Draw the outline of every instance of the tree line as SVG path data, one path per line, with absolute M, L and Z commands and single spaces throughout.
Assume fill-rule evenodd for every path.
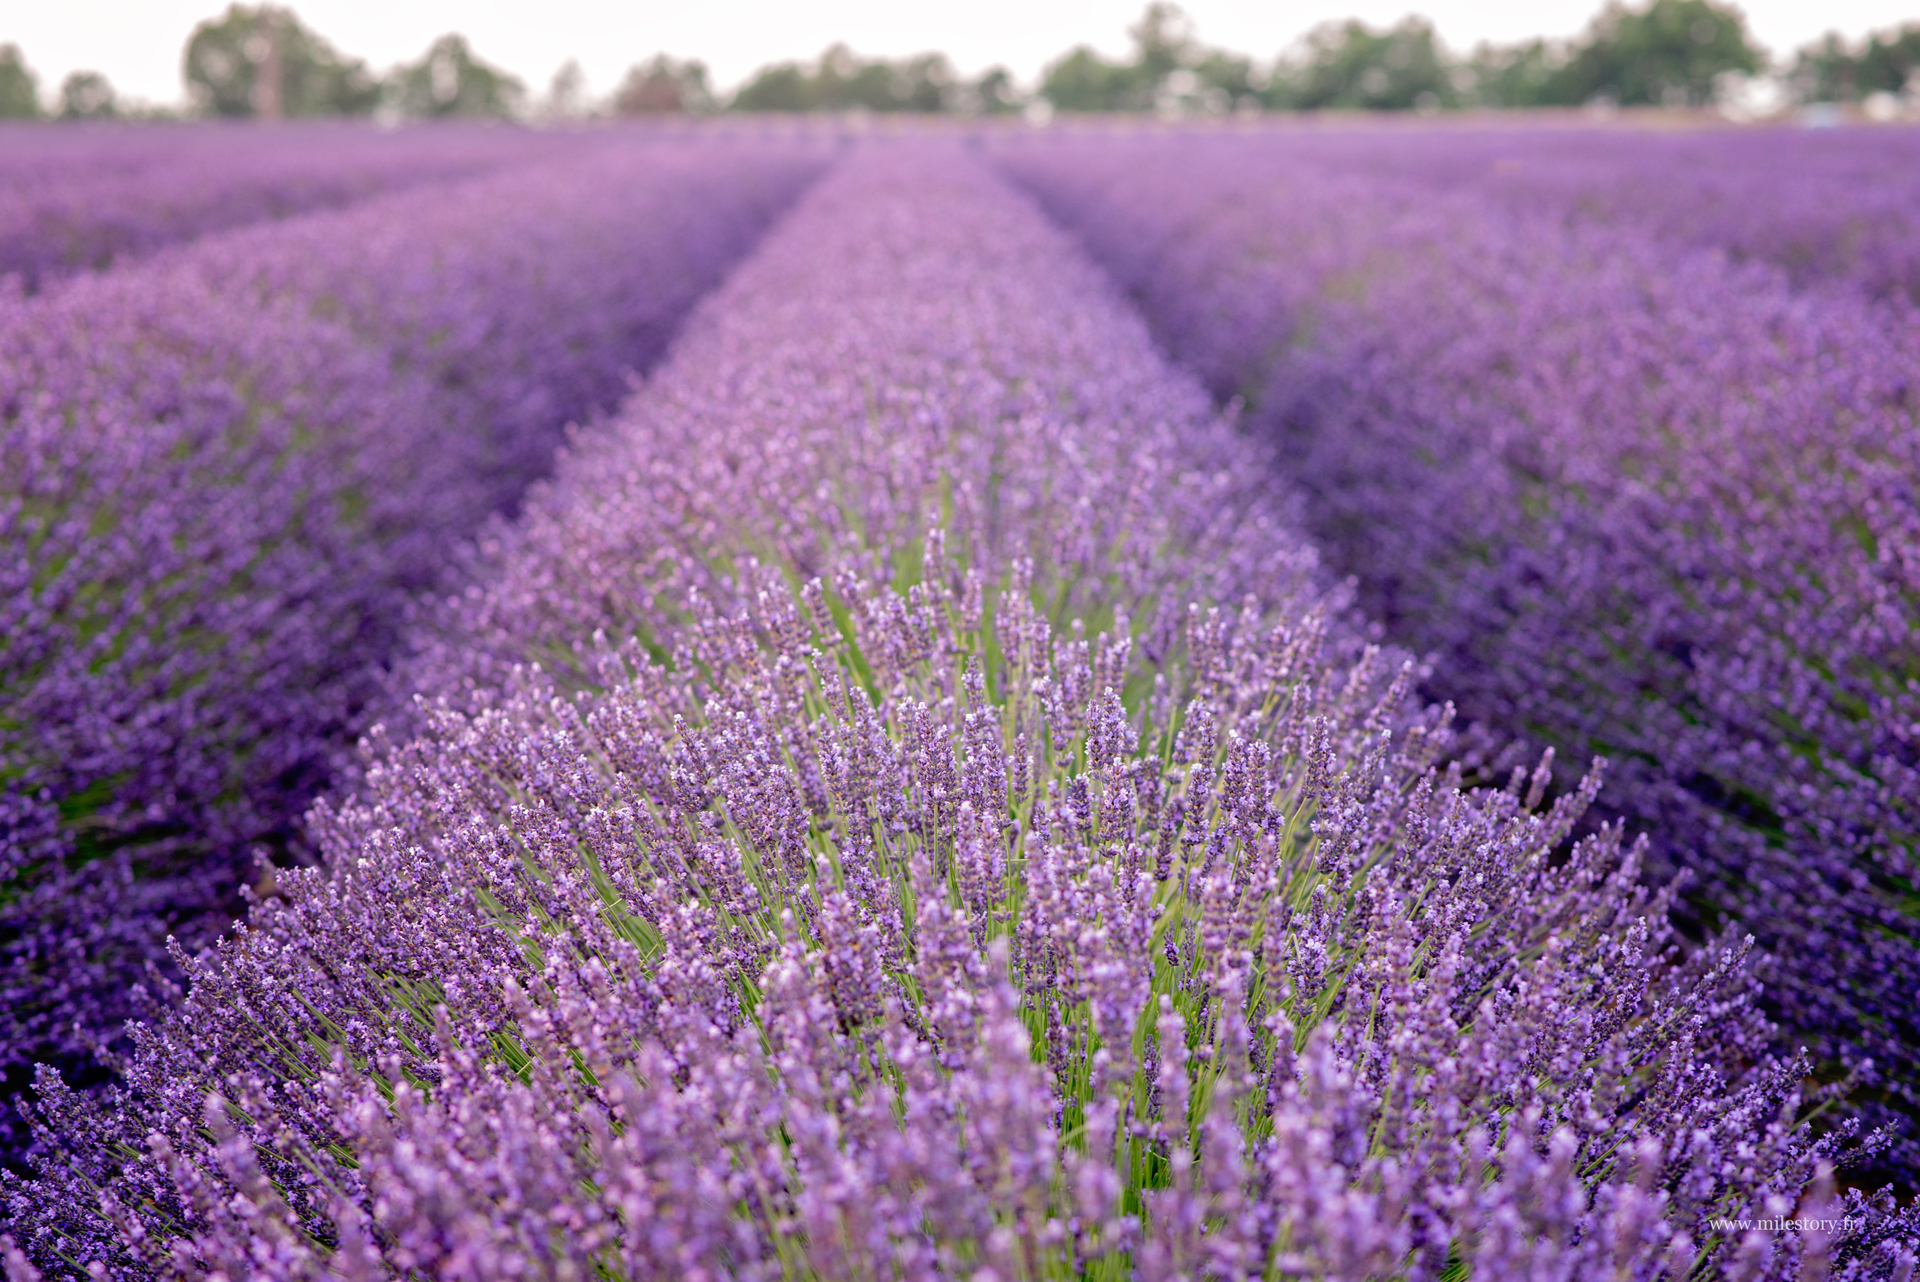
M 730 96 L 715 91 L 704 63 L 660 55 L 632 67 L 604 109 L 619 114 L 845 111 L 992 114 L 1041 111 L 1218 114 L 1232 111 L 1401 110 L 1616 105 L 1701 106 L 1713 101 L 1730 76 L 1779 70 L 1792 101 L 1845 102 L 1892 94 L 1920 104 L 1920 23 L 1851 44 L 1831 34 L 1772 69 L 1737 8 L 1712 0 L 1611 0 L 1577 38 L 1480 45 L 1462 56 L 1446 49 L 1429 21 L 1413 15 L 1384 30 L 1353 20 L 1318 26 L 1290 49 L 1267 61 L 1205 45 L 1178 6 L 1155 0 L 1131 29 L 1131 55 L 1114 60 L 1082 44 L 1049 63 L 1035 89 L 1023 90 L 1004 66 L 965 78 L 938 52 L 897 59 L 864 58 L 838 43 L 815 59 L 766 65 Z M 459 35 L 443 36 L 418 60 L 377 76 L 363 60 L 343 55 L 283 6 L 233 4 L 222 17 L 199 23 L 185 46 L 183 70 L 191 111 L 204 116 L 269 118 L 388 115 L 406 118 L 591 114 L 579 67 L 569 62 L 537 102 L 520 80 L 480 59 Z M 51 114 L 68 119 L 111 119 L 124 111 L 103 75 L 82 70 L 65 78 Z M 0 118 L 43 115 L 37 81 L 16 46 L 0 45 Z
M 523 81 L 477 57 L 463 36 L 452 33 L 438 38 L 419 59 L 377 75 L 364 60 L 343 54 L 284 6 L 232 4 L 222 16 L 197 24 L 183 51 L 182 68 L 190 114 L 203 117 L 268 119 L 369 116 L 385 113 L 407 118 L 516 116 L 524 113 L 528 99 Z M 0 118 L 117 119 L 128 115 L 165 116 L 165 110 L 129 111 L 101 73 L 79 70 L 65 77 L 50 111 L 41 104 L 37 79 L 15 44 L 0 45 Z

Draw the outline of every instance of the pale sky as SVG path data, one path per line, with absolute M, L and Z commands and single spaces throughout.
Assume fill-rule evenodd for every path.
M 844 40 L 862 54 L 895 56 L 932 50 L 945 51 L 965 74 L 1002 62 L 1029 85 L 1047 61 L 1078 42 L 1118 55 L 1129 46 L 1125 32 L 1144 7 L 1144 0 L 812 0 L 797 4 L 754 0 L 628 0 L 539 0 L 293 0 L 303 21 L 344 52 L 366 59 L 377 70 L 418 57 L 435 37 L 456 29 L 467 36 L 480 56 L 513 72 L 539 94 L 569 57 L 582 63 L 592 93 L 610 93 L 628 66 L 657 52 L 706 60 L 719 87 L 732 88 L 769 60 L 811 58 L 832 41 Z M 192 25 L 225 9 L 226 0 L 0 0 L 0 42 L 17 42 L 48 96 L 73 69 L 101 70 L 122 94 L 161 104 L 181 101 L 180 55 Z M 1386 25 L 1413 9 L 1405 0 L 1292 0 L 1284 4 L 1243 0 L 1189 0 L 1184 5 L 1203 42 L 1268 59 L 1321 20 L 1351 17 Z M 1420 0 L 1417 11 L 1433 19 L 1443 40 L 1461 51 L 1480 41 L 1575 34 L 1598 9 L 1600 0 Z M 1750 0 L 1743 6 L 1756 39 L 1781 55 L 1834 28 L 1851 38 L 1920 18 L 1920 0 Z

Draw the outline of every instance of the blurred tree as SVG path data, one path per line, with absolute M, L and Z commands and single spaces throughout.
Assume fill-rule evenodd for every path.
M 679 62 L 661 53 L 647 63 L 636 65 L 629 70 L 614 100 L 615 111 L 624 115 L 704 112 L 713 109 L 714 99 L 708 81 L 708 70 L 701 61 Z
M 1048 66 L 1043 74 L 1039 94 L 1057 110 L 1073 112 L 1103 112 L 1148 106 L 1135 68 L 1125 64 L 1110 62 L 1089 46 L 1076 47 Z
M 0 44 L 0 119 L 35 119 L 41 114 L 37 77 L 27 65 L 18 46 L 12 43 Z
M 1191 68 L 1204 92 L 1211 91 L 1219 96 L 1215 101 L 1227 105 L 1257 105 L 1268 79 L 1257 73 L 1252 60 L 1247 57 L 1218 50 L 1209 50 L 1196 59 Z
M 1282 58 L 1276 67 L 1268 93 L 1272 106 L 1297 109 L 1436 110 L 1459 100 L 1450 69 L 1430 22 L 1412 15 L 1391 28 L 1380 32 L 1357 20 L 1324 24 L 1311 31 L 1293 54 Z
M 189 98 L 202 113 L 226 117 L 278 118 L 370 114 L 379 103 L 380 85 L 361 60 L 342 57 L 326 40 L 304 27 L 290 9 L 270 4 L 249 7 L 235 2 L 221 18 L 201 22 L 193 29 L 183 59 Z
M 1130 62 L 1110 62 L 1089 46 L 1079 46 L 1047 67 L 1038 92 L 1057 110 L 1082 112 L 1137 111 L 1163 106 L 1168 97 L 1190 97 L 1198 84 L 1195 68 L 1209 56 L 1198 43 L 1191 20 L 1176 4 L 1153 0 L 1129 31 L 1134 47 Z M 1178 74 L 1181 80 L 1170 86 L 1167 81 Z
M 1675 106 L 1703 105 L 1713 100 L 1716 77 L 1728 72 L 1758 72 L 1762 55 L 1749 39 L 1743 15 L 1736 9 L 1704 0 L 1653 0 L 1646 8 L 1632 9 L 1612 0 L 1590 26 L 1549 88 L 1554 101 L 1578 103 L 1606 98 L 1623 105 L 1645 104 Z
M 917 113 L 931 114 L 947 110 L 962 91 L 960 81 L 951 63 L 945 55 L 937 52 L 917 55 L 893 65 L 887 91 L 896 109 Z
M 1857 85 L 1862 96 L 1878 92 L 1900 93 L 1917 91 L 1916 76 L 1920 76 L 1920 22 L 1896 30 L 1871 36 L 1860 58 Z
M 818 62 L 814 75 L 813 99 L 818 107 L 828 110 L 841 110 L 853 107 L 862 107 L 872 110 L 885 108 L 893 71 L 884 61 L 863 62 L 844 44 L 837 43 L 824 52 Z
M 973 115 L 1001 115 L 1019 112 L 1025 104 L 1009 70 L 1003 66 L 994 66 L 969 83 L 961 86 L 955 100 L 956 109 Z
M 796 62 L 774 64 L 764 67 L 736 93 L 731 105 L 733 110 L 757 112 L 801 112 L 815 109 L 813 77 Z
M 462 35 L 448 34 L 436 40 L 419 62 L 397 69 L 389 81 L 389 99 L 402 115 L 415 118 L 429 118 L 458 116 L 505 117 L 517 114 L 525 99 L 525 87 L 517 78 L 476 58 Z
M 1788 78 L 1796 98 L 1803 102 L 1854 101 L 1876 93 L 1903 93 L 1920 90 L 1920 24 L 1910 24 L 1897 30 L 1873 34 L 1857 51 L 1849 47 L 1836 32 L 1799 51 Z
M 1799 50 L 1789 76 L 1793 95 L 1799 102 L 1833 102 L 1854 100 L 1859 96 L 1858 75 L 1858 58 L 1846 45 L 1839 33 L 1830 31 L 1823 39 Z
M 816 75 L 815 98 L 820 107 L 830 110 L 861 108 L 876 111 L 902 110 L 919 111 L 939 111 L 943 101 L 943 83 L 951 84 L 952 77 L 940 55 L 931 55 L 894 65 L 882 60 L 862 61 L 844 44 L 833 46 L 821 57 Z
M 556 71 L 551 79 L 546 93 L 535 111 L 538 116 L 551 121 L 577 120 L 589 115 L 591 109 L 587 97 L 585 72 L 577 60 L 569 58 Z
M 1563 72 L 1570 55 L 1564 44 L 1535 39 L 1511 46 L 1479 45 L 1465 62 L 1453 70 L 1452 79 L 1463 100 L 1479 107 L 1516 108 L 1578 104 L 1560 101 L 1565 92 Z
M 119 118 L 121 114 L 116 94 L 107 78 L 101 73 L 90 71 L 76 71 L 67 76 L 61 85 L 58 117 L 64 120 L 109 120 Z
M 1175 4 L 1154 0 L 1129 30 L 1134 47 L 1130 61 L 1112 62 L 1087 46 L 1076 47 L 1047 68 L 1038 95 L 1054 108 L 1071 111 L 1227 110 L 1237 103 L 1254 101 L 1260 80 L 1250 59 L 1201 47 L 1188 16 Z M 970 82 L 961 80 L 943 54 L 926 54 L 901 60 L 861 59 L 843 44 L 833 45 L 813 64 L 786 62 L 767 65 L 733 96 L 732 110 L 782 112 L 860 108 L 874 111 L 959 112 L 970 114 L 999 114 L 1021 110 L 1027 105 L 1005 67 L 994 67 Z M 653 91 L 662 102 L 670 97 L 664 84 Z
M 863 109 L 878 112 L 940 112 L 958 104 L 966 95 L 945 55 L 930 53 L 895 61 L 859 58 L 845 44 L 834 44 L 810 68 L 794 63 L 779 63 L 763 68 L 734 96 L 732 110 L 772 112 Z
M 1170 3 L 1151 3 L 1140 21 L 1130 30 L 1136 45 L 1135 65 L 1140 80 L 1152 90 L 1152 105 L 1161 115 L 1223 114 L 1238 104 L 1257 105 L 1259 88 L 1252 61 L 1248 57 L 1202 46 L 1186 13 Z
M 1135 46 L 1134 68 L 1137 76 L 1146 82 L 1157 86 L 1164 78 L 1178 69 L 1187 68 L 1199 60 L 1201 53 L 1192 21 L 1178 6 L 1163 0 L 1152 0 L 1139 21 L 1128 29 Z

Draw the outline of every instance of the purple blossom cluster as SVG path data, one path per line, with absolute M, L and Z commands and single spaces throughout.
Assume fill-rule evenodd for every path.
M 0 885 L 5 886 L 0 1041 L 16 1091 L 37 1057 L 82 1067 L 132 1010 L 133 985 L 173 933 L 189 950 L 204 946 L 238 911 L 237 886 L 254 852 L 297 845 L 296 821 L 379 691 L 411 594 L 434 582 L 457 545 L 547 468 L 567 422 L 616 404 L 633 374 L 661 354 L 673 326 L 826 162 L 815 145 L 613 138 L 581 155 L 389 196 L 352 208 L 224 234 L 36 296 L 0 301 L 0 535 L 11 552 L 0 572 Z
M 458 178 L 544 155 L 582 150 L 582 139 L 505 129 L 437 128 L 385 131 L 339 125 L 293 125 L 268 129 L 154 126 L 46 130 L 43 126 L 0 128 L 0 277 L 17 276 L 28 293 L 56 281 L 226 228 L 344 205 L 378 194 L 433 181 Z
M 5 1184 L 9 1269 L 21 1277 L 495 1278 L 1908 1277 L 1919 1226 L 1887 1198 L 1837 1186 L 1847 1132 L 1811 1135 L 1805 1062 L 1774 1058 L 1740 945 L 1683 949 L 1619 826 L 1575 837 L 1597 775 L 1545 805 L 1551 756 L 1497 789 L 1463 789 L 1443 709 L 1413 700 L 1414 666 L 1368 643 L 1270 478 L 1275 462 L 1156 353 L 1139 318 L 1039 210 L 958 147 L 881 142 L 845 157 L 699 310 L 664 365 L 612 420 L 580 435 L 515 523 L 484 540 L 467 586 L 422 617 L 402 677 L 424 692 L 404 722 L 369 736 L 357 789 L 309 816 L 324 864 L 282 873 L 228 940 L 184 964 L 190 987 L 137 1035 L 123 1086 L 101 1104 L 43 1074 L 36 1111 L 48 1148 L 37 1179 Z
M 1920 1070 L 1913 862 L 1920 839 L 1920 514 L 1913 489 L 1920 474 L 1920 315 L 1904 300 L 1820 285 L 1798 288 L 1776 266 L 1698 250 L 1653 215 L 1595 224 L 1537 192 L 1524 202 L 1475 177 L 1441 185 L 1395 167 L 1405 145 L 1371 151 L 1381 164 L 1328 163 L 1325 142 L 1081 139 L 1007 149 L 1003 160 L 1126 281 L 1167 342 L 1222 394 L 1247 397 L 1253 430 L 1281 452 L 1330 563 L 1358 577 L 1361 600 L 1394 638 L 1435 658 L 1430 686 L 1496 731 L 1557 745 L 1564 760 L 1613 757 L 1607 806 L 1653 836 L 1658 863 L 1697 872 L 1688 911 L 1709 923 L 1728 916 L 1759 936 L 1773 1009 L 1826 1066 L 1862 1069 L 1860 1095 L 1912 1111 Z M 1729 171 L 1778 134 L 1749 140 L 1645 140 L 1654 155 L 1730 154 Z M 1427 135 L 1429 171 L 1454 154 L 1471 176 L 1493 143 Z M 1872 208 L 1872 179 L 1826 189 L 1835 209 Z M 1569 201 L 1627 167 L 1602 159 L 1584 182 L 1554 180 Z M 1912 146 L 1910 135 L 1888 135 L 1884 156 Z M 1558 172 L 1575 172 L 1585 152 L 1573 146 Z M 1671 172 L 1649 163 L 1637 184 Z

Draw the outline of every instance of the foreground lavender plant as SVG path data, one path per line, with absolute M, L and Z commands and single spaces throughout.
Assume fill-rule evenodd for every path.
M 376 684 L 410 594 L 433 580 L 451 547 L 544 470 L 568 420 L 617 400 L 631 371 L 661 351 L 673 323 L 822 163 L 810 146 L 720 145 L 708 151 L 615 138 L 588 155 L 205 241 L 152 262 L 0 305 L 0 425 L 8 467 L 0 485 L 0 537 L 12 553 L 1 573 L 0 885 L 5 885 L 3 1043 L 16 1090 L 32 1057 L 58 1052 L 71 1066 L 130 1012 L 128 988 L 171 932 L 198 949 L 238 910 L 237 887 L 254 842 L 282 848 Z
M 1446 714 L 1407 702 L 1412 670 L 1354 642 L 1262 482 L 1263 460 L 1155 357 L 1140 326 L 1033 210 L 957 154 L 890 149 L 858 156 L 822 183 L 708 307 L 666 368 L 604 433 L 587 438 L 438 626 L 478 628 L 479 660 L 424 642 L 414 670 L 444 675 L 408 743 L 375 735 L 360 797 L 314 813 L 326 868 L 286 873 L 243 931 L 198 963 L 178 1011 L 141 1034 L 127 1089 L 101 1114 L 46 1079 L 42 1115 L 63 1156 L 37 1184 L 9 1188 L 11 1230 L 43 1269 L 266 1277 L 628 1277 L 1471 1276 L 1905 1275 L 1914 1227 L 1882 1201 L 1833 1191 L 1836 1145 L 1797 1128 L 1799 1065 L 1770 1062 L 1736 948 L 1679 955 L 1617 829 L 1565 846 L 1592 784 L 1540 811 L 1548 763 L 1501 791 L 1467 795 L 1436 770 Z M 1799 1210 L 1835 1225 L 1800 1234 L 1716 1225 Z M 1270 598 L 1204 605 L 1260 583 Z
M 1474 719 L 1559 746 L 1565 760 L 1602 752 L 1620 761 L 1608 804 L 1654 835 L 1659 862 L 1703 872 L 1692 912 L 1742 921 L 1777 961 L 1766 975 L 1783 1021 L 1831 1070 L 1872 1060 L 1905 1110 L 1920 1075 L 1920 928 L 1911 906 L 1912 865 L 1920 839 L 1920 578 L 1916 577 L 1914 352 L 1920 349 L 1920 314 L 1841 290 L 1793 291 L 1776 272 L 1662 246 L 1634 230 L 1515 213 L 1473 189 L 1446 196 L 1387 172 L 1321 165 L 1274 143 L 1204 146 L 1082 142 L 1009 154 L 1009 162 L 1132 283 L 1167 338 L 1223 391 L 1243 391 L 1308 493 L 1311 524 L 1395 636 L 1438 657 L 1433 683 Z

